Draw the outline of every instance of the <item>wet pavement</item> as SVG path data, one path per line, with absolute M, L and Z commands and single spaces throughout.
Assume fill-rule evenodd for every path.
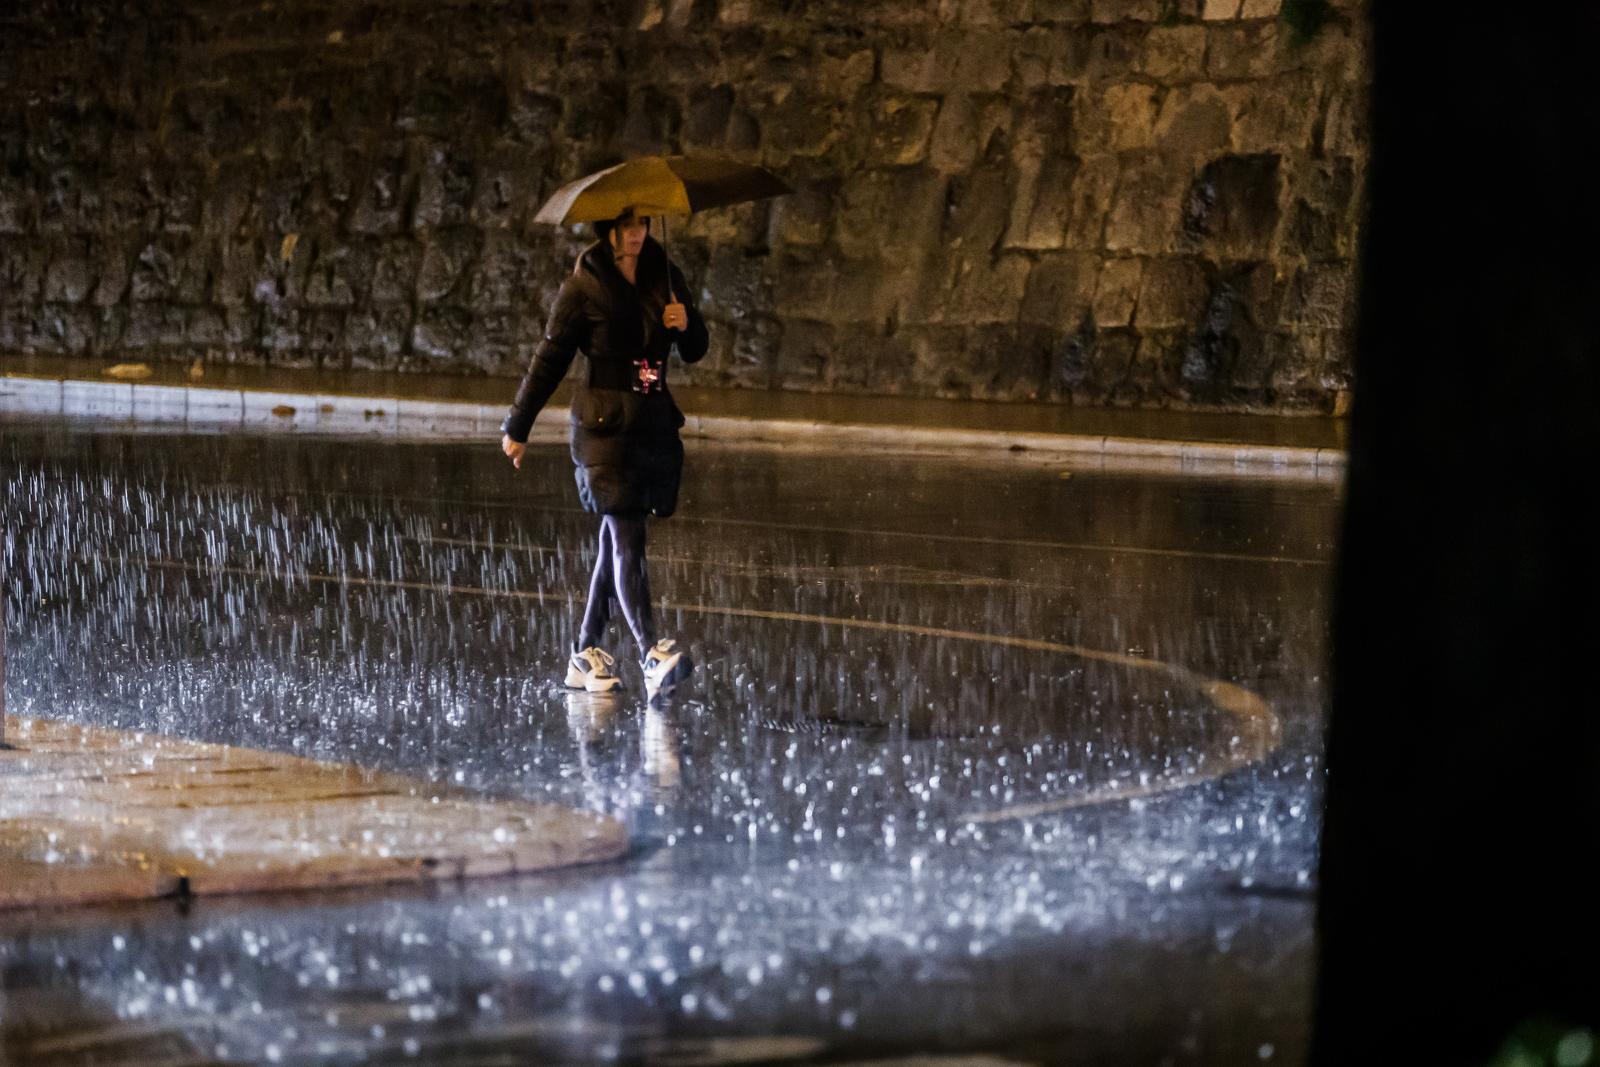
M 631 834 L 627 859 L 566 874 L 411 890 L 198 901 L 0 918 L 0 1063 L 282 1062 L 287 1063 L 841 1062 L 933 1052 L 984 1051 L 1021 1063 L 1297 1063 L 1303 1058 L 1309 1001 L 1311 902 L 1336 489 L 1315 484 L 1114 476 L 1049 468 L 691 445 L 680 515 L 652 526 L 650 556 L 660 627 L 690 646 L 703 670 L 671 705 L 649 707 L 618 623 L 612 645 L 628 687 L 620 700 L 570 695 L 557 684 L 592 562 L 595 520 L 579 511 L 563 447 L 537 448 L 514 475 L 494 445 L 101 431 L 13 420 L 0 426 L 0 472 L 10 564 L 10 711 L 362 763 L 500 796 L 564 803 L 620 817 Z

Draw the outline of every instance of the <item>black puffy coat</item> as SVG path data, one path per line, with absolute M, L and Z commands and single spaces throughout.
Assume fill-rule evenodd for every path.
M 544 334 L 501 429 L 515 441 L 524 442 L 535 419 L 567 372 L 578 349 L 587 356 L 587 371 L 576 384 L 571 405 L 571 452 L 583 507 L 597 513 L 651 513 L 665 517 L 675 509 L 683 455 L 678 429 L 685 421 L 667 386 L 667 363 L 673 343 L 684 362 L 698 362 L 708 349 L 708 331 L 683 276 L 654 239 L 647 237 L 639 258 L 636 285 L 621 275 L 608 242 L 596 242 L 582 252 L 572 275 L 560 287 Z M 687 330 L 669 330 L 661 324 L 662 312 L 668 300 L 667 277 L 670 269 L 673 295 L 687 308 Z

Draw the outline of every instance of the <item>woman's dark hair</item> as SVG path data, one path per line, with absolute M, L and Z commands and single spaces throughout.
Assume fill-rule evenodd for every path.
M 637 217 L 633 209 L 629 208 L 615 218 L 597 221 L 591 224 L 595 235 L 599 240 L 609 245 L 611 232 L 623 221 Z M 644 216 L 647 227 L 647 235 L 652 221 L 649 216 Z
M 671 268 L 664 248 L 647 232 L 637 263 L 635 284 L 639 297 L 647 312 L 645 319 L 647 337 L 662 328 L 660 318 L 669 297 L 668 275 Z M 613 219 L 597 221 L 592 225 L 599 242 L 599 253 L 615 268 L 614 250 L 610 241 L 611 232 L 620 222 L 636 216 L 630 209 Z

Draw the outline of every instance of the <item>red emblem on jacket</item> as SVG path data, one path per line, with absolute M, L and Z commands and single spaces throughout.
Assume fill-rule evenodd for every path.
M 642 393 L 651 393 L 660 387 L 661 377 L 661 368 L 657 365 L 648 360 L 637 360 L 633 362 L 638 369 L 635 390 Z

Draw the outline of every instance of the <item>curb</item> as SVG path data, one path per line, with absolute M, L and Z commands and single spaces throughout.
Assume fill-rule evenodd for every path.
M 145 424 L 197 427 L 212 431 L 225 427 L 443 439 L 496 437 L 507 407 L 466 402 L 197 386 L 180 386 L 21 375 L 0 376 L 0 414 L 89 418 Z M 1341 449 L 1080 434 L 1001 431 L 690 414 L 683 431 L 687 437 L 741 444 L 766 443 L 788 447 L 867 448 L 880 452 L 999 457 L 1008 455 L 1110 470 L 1228 474 L 1333 480 L 1343 478 L 1347 458 Z M 540 443 L 566 440 L 566 408 L 547 407 L 528 438 Z

